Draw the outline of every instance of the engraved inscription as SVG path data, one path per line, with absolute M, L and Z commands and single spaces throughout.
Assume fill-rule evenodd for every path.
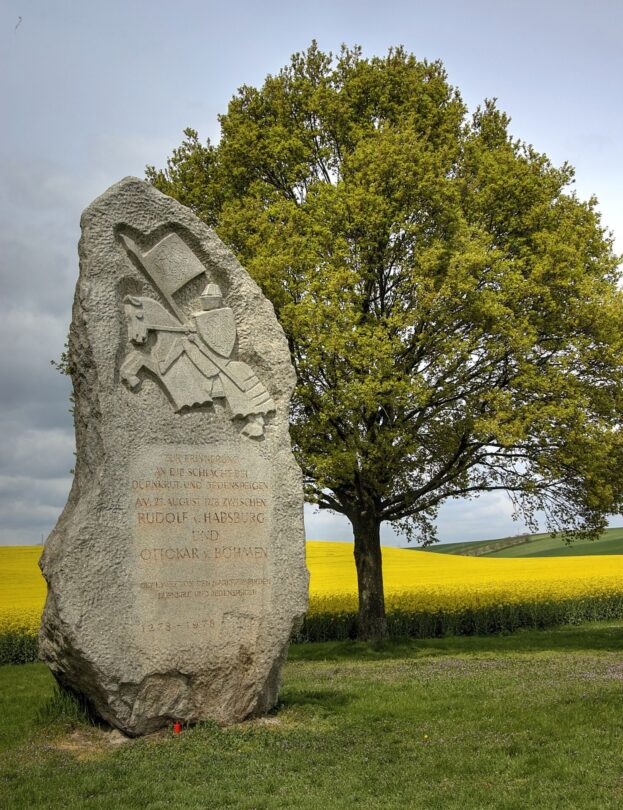
M 269 465 L 251 445 L 240 458 L 239 449 L 223 443 L 211 446 L 203 452 L 195 446 L 150 446 L 136 453 L 131 462 L 128 498 L 137 576 L 135 582 L 137 611 L 142 620 L 136 623 L 142 633 L 171 633 L 176 636 L 199 632 L 217 638 L 226 615 L 234 613 L 238 621 L 254 621 L 261 616 L 271 593 L 271 543 L 269 527 L 271 521 L 272 499 Z
M 136 258 L 162 297 L 166 305 L 145 296 L 126 296 L 124 302 L 130 348 L 121 368 L 121 377 L 131 390 L 138 390 L 143 380 L 138 376 L 143 368 L 153 373 L 170 396 L 176 410 L 209 404 L 220 397 L 227 402 L 232 418 L 244 419 L 241 434 L 254 438 L 264 436 L 265 415 L 275 411 L 275 404 L 265 387 L 247 364 L 233 357 L 237 331 L 233 310 L 223 305 L 222 292 L 216 283 L 207 283 L 201 297 L 201 308 L 188 318 L 175 301 L 173 295 L 192 279 L 206 272 L 203 265 L 181 238 L 175 233 L 168 235 L 145 253 L 128 236 L 120 236 L 127 252 Z

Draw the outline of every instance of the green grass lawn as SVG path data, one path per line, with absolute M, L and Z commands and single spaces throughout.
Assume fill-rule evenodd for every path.
M 112 747 L 104 731 L 64 715 L 62 702 L 53 702 L 53 683 L 45 668 L 38 664 L 0 667 L 0 808 L 231 808 L 236 810 L 422 808 L 618 808 L 623 806 L 623 623 L 613 623 L 500 636 L 392 642 L 377 647 L 353 641 L 292 646 L 279 706 L 269 718 L 226 729 L 208 724 L 173 736 L 170 732 Z
M 526 541 L 520 544 L 509 546 L 505 548 L 497 548 L 507 541 L 515 541 L 515 538 L 502 538 L 493 540 L 443 544 L 433 546 L 428 550 L 439 553 L 456 554 L 462 555 L 471 552 L 477 551 L 479 556 L 501 558 L 570 556 L 623 554 L 623 528 L 612 528 L 605 531 L 597 541 L 577 541 L 570 545 L 565 545 L 560 538 L 553 538 L 548 534 L 526 535 Z

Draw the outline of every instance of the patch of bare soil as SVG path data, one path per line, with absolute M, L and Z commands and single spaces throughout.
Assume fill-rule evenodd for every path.
M 101 758 L 120 746 L 130 744 L 135 741 L 115 729 L 109 729 L 97 727 L 77 729 L 67 734 L 51 740 L 45 745 L 47 749 L 69 754 L 79 761 L 89 761 Z M 160 739 L 163 735 L 159 734 L 146 735 L 149 739 L 156 738 Z
M 59 737 L 48 742 L 45 748 L 70 755 L 78 761 L 92 761 L 100 758 L 110 751 L 111 746 L 108 740 L 108 733 L 102 730 L 95 729 L 77 729 L 64 736 Z

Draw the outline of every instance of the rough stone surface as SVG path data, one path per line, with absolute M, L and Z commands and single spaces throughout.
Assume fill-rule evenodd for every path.
M 101 718 L 130 736 L 145 734 L 178 720 L 186 724 L 208 719 L 230 724 L 265 712 L 275 704 L 289 637 L 306 609 L 308 576 L 305 566 L 301 473 L 292 456 L 288 428 L 288 402 L 295 381 L 286 340 L 269 301 L 215 234 L 185 208 L 136 178 L 126 178 L 93 202 L 83 214 L 80 265 L 70 333 L 70 361 L 74 386 L 77 453 L 75 476 L 66 507 L 48 540 L 41 564 L 49 589 L 40 635 L 41 654 L 62 686 L 83 695 Z

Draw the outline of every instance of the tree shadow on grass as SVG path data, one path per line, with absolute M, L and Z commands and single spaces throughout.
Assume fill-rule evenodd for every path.
M 613 622 L 560 627 L 546 630 L 521 630 L 514 633 L 482 636 L 459 636 L 425 639 L 399 639 L 376 643 L 353 641 L 340 641 L 294 644 L 290 645 L 289 660 L 294 661 L 326 661 L 357 660 L 366 661 L 413 658 L 434 656 L 521 653 L 556 651 L 582 652 L 609 651 L 623 652 L 623 622 Z
M 294 707 L 310 708 L 315 709 L 321 708 L 324 712 L 329 713 L 340 710 L 350 703 L 352 699 L 351 695 L 343 690 L 329 689 L 303 690 L 285 689 L 282 692 L 276 709 L 278 710 Z

